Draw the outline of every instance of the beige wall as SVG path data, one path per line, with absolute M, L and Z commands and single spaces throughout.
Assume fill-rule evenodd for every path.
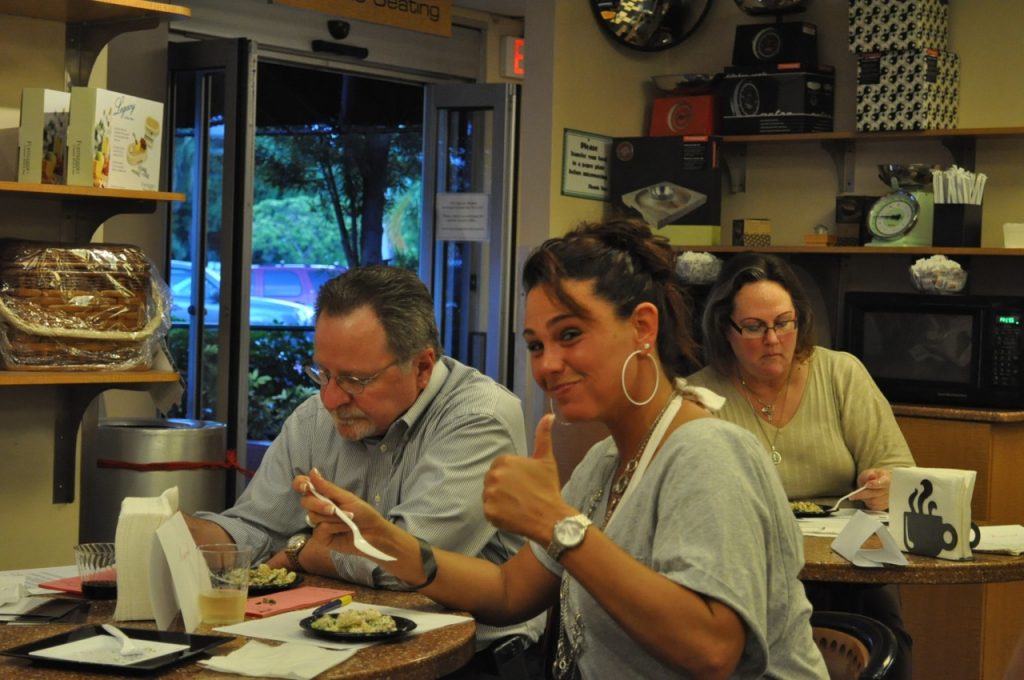
M 51 504 L 54 412 L 59 408 L 57 389 L 48 387 L 18 388 L 5 387 L 0 389 L 0 511 L 0 569 L 73 563 L 72 546 L 77 542 L 78 504 L 55 505 Z M 0 179 L 10 181 L 16 178 L 17 135 L 21 88 L 28 84 L 63 89 L 64 26 L 59 23 L 4 17 L 0 24 L 0 45 L 4 45 L 4 57 L 0 62 Z M 11 224 L 9 212 L 2 224 Z
M 656 93 L 648 78 L 656 74 L 718 72 L 731 61 L 733 30 L 738 23 L 757 23 L 730 2 L 715 2 L 705 24 L 683 44 L 659 53 L 645 53 L 616 46 L 599 30 L 587 2 L 549 3 L 539 0 L 528 5 L 527 24 L 528 72 L 526 100 L 537 76 L 538 88 L 552 91 L 547 127 L 538 108 L 532 110 L 526 126 L 532 131 L 543 126 L 551 141 L 548 154 L 524 141 L 523 169 L 534 185 L 546 183 L 550 204 L 546 216 L 551 234 L 560 233 L 580 219 L 600 217 L 605 206 L 599 202 L 563 196 L 560 190 L 562 134 L 567 127 L 609 136 L 645 135 L 650 101 Z M 1008 16 L 1007 4 L 993 0 L 951 0 L 951 47 L 961 56 L 960 128 L 1024 126 L 1023 89 L 1021 85 L 1024 54 L 1018 47 L 1020 23 Z M 741 217 L 767 217 L 773 220 L 773 242 L 782 245 L 802 244 L 802 236 L 819 223 L 831 224 L 838 184 L 832 160 L 816 142 L 749 146 L 746 194 L 723 193 L 722 224 Z M 977 169 L 990 175 L 984 210 L 983 246 L 1001 246 L 1001 223 L 1024 220 L 1024 201 L 1018 197 L 1024 186 L 1024 170 L 1017 160 L 1024 149 L 1024 138 L 979 141 Z M 856 64 L 847 47 L 847 2 L 812 2 L 807 12 L 791 19 L 815 22 L 818 28 L 820 61 L 836 67 L 836 130 L 854 129 Z M 856 192 L 884 194 L 885 186 L 876 178 L 875 165 L 884 161 L 951 163 L 951 157 L 940 143 L 915 141 L 896 144 L 862 143 L 857 148 Z M 550 37 L 540 30 L 532 12 L 545 13 L 557 28 Z M 546 217 L 524 205 L 523 215 L 538 223 Z M 540 61 L 550 52 L 551 62 Z M 549 38 L 550 44 L 536 44 Z

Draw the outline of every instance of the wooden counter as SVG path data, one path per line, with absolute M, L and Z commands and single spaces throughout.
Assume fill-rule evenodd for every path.
M 366 680 L 385 677 L 393 679 L 422 680 L 437 678 L 452 672 L 465 665 L 472 658 L 475 648 L 475 622 L 471 622 L 445 627 L 362 649 L 353 657 L 318 676 L 318 680 Z M 110 623 L 115 601 L 93 601 L 86 621 L 74 624 L 56 624 L 36 626 L 0 626 L 0 648 L 10 648 L 71 630 L 85 623 Z M 426 611 L 444 611 L 424 595 L 376 590 L 320 577 L 306 575 L 304 585 L 347 588 L 355 591 L 354 599 L 359 602 Z M 27 680 L 57 680 L 63 678 L 108 678 L 103 673 L 75 672 L 33 665 L 20 659 L 0 656 L 0 677 Z M 194 662 L 176 667 L 160 676 L 168 678 L 224 678 L 229 676 L 208 670 Z M 244 645 L 250 638 L 236 637 L 211 651 L 212 656 L 224 655 Z M 156 628 L 153 621 L 139 621 L 124 625 L 130 628 Z M 220 635 L 203 624 L 195 633 Z M 270 644 L 280 644 L 272 641 L 264 641 Z

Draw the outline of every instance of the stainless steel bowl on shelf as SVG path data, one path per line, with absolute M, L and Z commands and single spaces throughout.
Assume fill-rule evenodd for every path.
M 879 177 L 885 184 L 893 189 L 904 188 L 919 188 L 932 183 L 932 169 L 928 164 L 918 163 L 890 163 L 879 165 Z

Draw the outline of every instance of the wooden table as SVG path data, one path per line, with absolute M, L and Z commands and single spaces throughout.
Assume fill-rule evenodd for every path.
M 854 583 L 900 584 L 904 624 L 914 639 L 913 658 L 913 680 L 934 680 L 938 678 L 955 678 L 959 680 L 1002 680 L 1014 648 L 1024 631 L 1024 609 L 1017 604 L 1024 601 L 1024 557 L 978 553 L 969 561 L 952 561 L 907 554 L 908 566 L 856 567 L 830 549 L 833 538 L 804 537 L 805 565 L 799 576 L 803 580 Z M 998 618 L 1000 626 L 984 625 L 988 618 Z
M 826 537 L 804 536 L 805 565 L 800 574 L 801 580 L 860 583 L 938 585 L 979 584 L 1024 581 L 1024 556 L 1014 556 L 980 553 L 975 553 L 973 561 L 953 561 L 915 555 L 906 554 L 909 564 L 905 566 L 886 565 L 879 568 L 857 567 L 831 549 L 834 538 Z
M 394 679 L 420 680 L 437 678 L 454 671 L 468 663 L 474 654 L 476 625 L 469 621 L 404 638 L 400 641 L 376 645 L 360 650 L 355 656 L 320 675 L 318 679 L 340 679 L 351 680 L 387 677 Z M 445 610 L 423 595 L 371 589 L 325 578 L 306 575 L 304 585 L 354 589 L 354 601 L 417 610 L 441 612 Z M 109 677 L 100 673 L 74 672 L 32 665 L 20 659 L 0 655 L 0 678 L 15 677 L 26 680 L 44 680 L 74 677 L 87 678 Z M 34 626 L 0 626 L 0 648 L 10 648 L 74 629 L 81 623 Z M 161 676 L 171 678 L 225 678 L 229 676 L 208 670 L 195 663 L 177 667 Z M 111 621 L 114 601 L 93 601 L 86 623 L 102 623 Z M 224 655 L 244 645 L 250 638 L 234 637 L 228 642 L 211 650 L 212 655 Z M 124 624 L 131 628 L 156 628 L 152 620 Z M 204 625 L 194 632 L 201 634 L 219 635 Z

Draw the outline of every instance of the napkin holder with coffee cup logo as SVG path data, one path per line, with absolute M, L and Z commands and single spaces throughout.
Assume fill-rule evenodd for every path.
M 973 548 L 981 538 L 978 528 L 971 520 L 971 503 L 977 472 L 972 470 L 914 467 L 893 469 L 890 493 L 890 530 L 905 552 L 956 561 L 973 559 Z

